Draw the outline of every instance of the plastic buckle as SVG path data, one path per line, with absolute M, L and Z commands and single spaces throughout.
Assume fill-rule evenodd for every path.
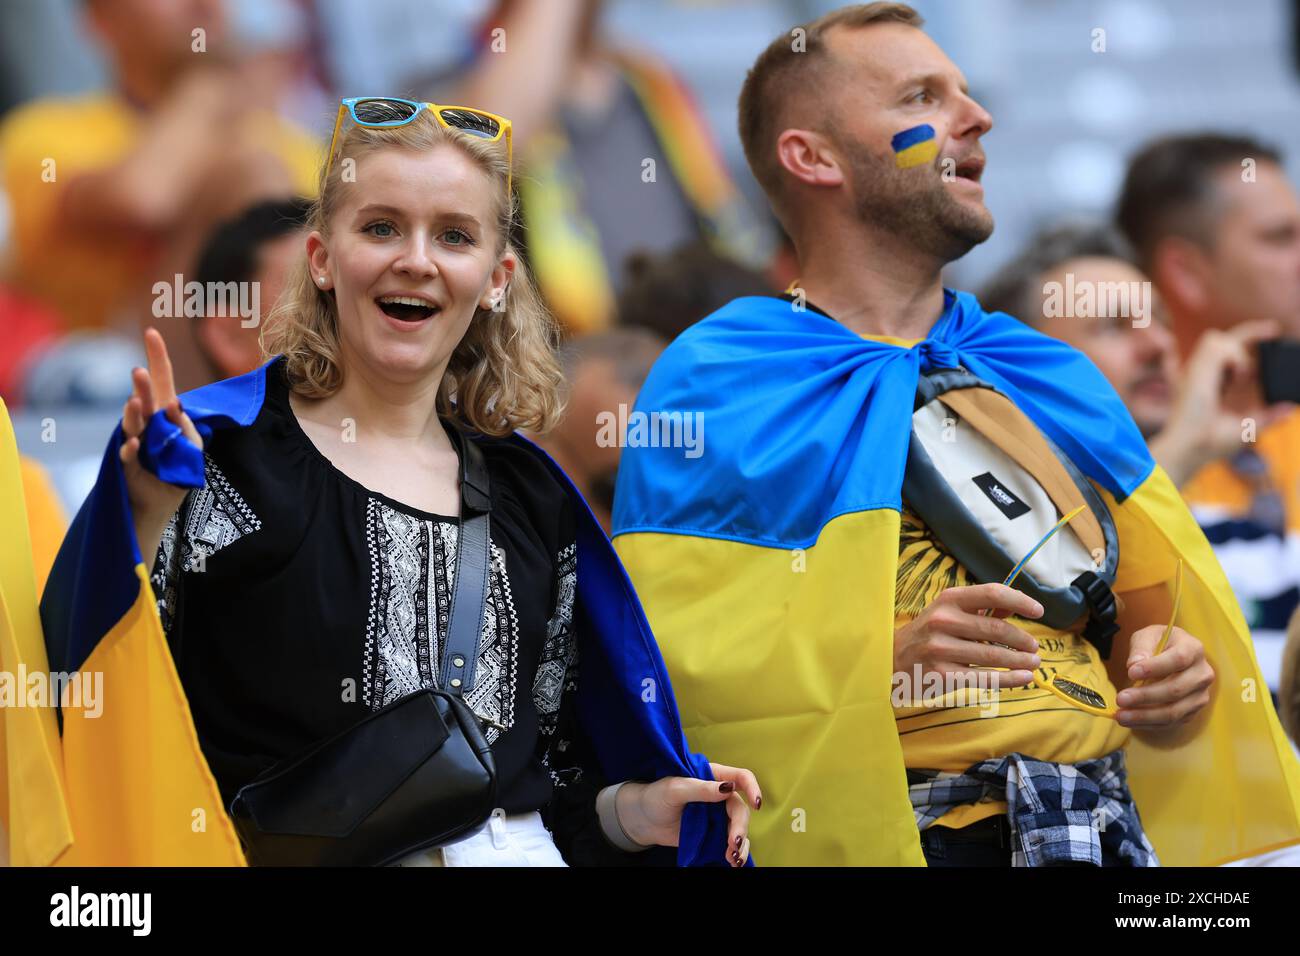
M 1072 586 L 1080 590 L 1089 609 L 1089 619 L 1082 635 L 1097 648 L 1103 660 L 1109 660 L 1115 635 L 1119 630 L 1117 619 L 1117 604 L 1114 594 L 1104 580 L 1091 571 L 1085 571 L 1072 582 Z

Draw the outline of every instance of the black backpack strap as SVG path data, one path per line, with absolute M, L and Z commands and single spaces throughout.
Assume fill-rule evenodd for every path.
M 438 687 L 459 696 L 472 687 L 479 650 L 480 633 L 487 589 L 490 560 L 490 535 L 489 520 L 490 502 L 488 472 L 482 449 L 453 426 L 449 426 L 448 431 L 460 454 L 460 519 L 452 601 Z
M 1089 609 L 1088 621 L 1082 635 L 1097 648 L 1103 660 L 1109 660 L 1114 636 L 1119 630 L 1117 619 L 1117 601 L 1110 587 L 1093 571 L 1085 571 L 1071 583 L 1082 593 Z

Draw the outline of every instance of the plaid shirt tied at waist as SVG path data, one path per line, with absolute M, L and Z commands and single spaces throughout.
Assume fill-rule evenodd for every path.
M 923 830 L 957 806 L 1004 799 L 1013 836 L 1012 866 L 1048 866 L 1066 863 L 1089 863 L 1099 866 L 1159 866 L 1156 854 L 1145 834 L 1128 786 L 1124 750 L 1117 750 L 1102 757 L 1073 764 L 1060 764 L 1036 760 L 1019 753 L 983 761 L 960 773 L 908 770 L 909 791 L 918 827 Z

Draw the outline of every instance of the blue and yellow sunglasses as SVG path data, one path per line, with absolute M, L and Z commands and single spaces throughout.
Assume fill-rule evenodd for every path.
M 412 122 L 422 110 L 428 109 L 443 127 L 493 141 L 505 138 L 511 172 L 508 176 L 507 189 L 512 187 L 512 126 L 509 120 L 501 116 L 470 107 L 441 105 L 428 102 L 419 102 L 393 97 L 354 97 L 341 100 L 329 150 L 329 165 L 326 171 L 327 179 L 334 160 L 334 153 L 345 112 L 359 126 L 374 128 L 387 128 L 404 126 Z

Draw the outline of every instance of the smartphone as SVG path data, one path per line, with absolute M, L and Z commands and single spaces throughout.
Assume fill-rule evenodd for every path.
M 1258 375 L 1265 402 L 1271 404 L 1282 402 L 1300 403 L 1300 340 L 1279 338 L 1260 342 L 1258 348 Z

